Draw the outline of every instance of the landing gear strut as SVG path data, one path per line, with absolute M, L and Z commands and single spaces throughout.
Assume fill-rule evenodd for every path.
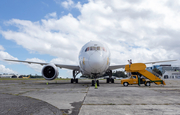
M 73 79 L 71 79 L 71 83 L 75 83 L 73 82 L 78 83 L 78 79 L 76 77 L 80 72 L 81 71 L 73 70 Z

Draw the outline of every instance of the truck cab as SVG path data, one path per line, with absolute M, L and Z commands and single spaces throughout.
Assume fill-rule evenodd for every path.
M 131 77 L 127 79 L 123 79 L 121 80 L 121 84 L 125 85 L 123 86 L 133 85 L 131 84 L 136 84 L 140 85 L 141 84 L 145 84 L 145 86 L 150 86 L 150 82 L 145 80 L 144 78 L 139 78 L 138 75 L 131 75 Z

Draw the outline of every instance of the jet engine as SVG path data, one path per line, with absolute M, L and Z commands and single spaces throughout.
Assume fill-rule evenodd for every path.
M 44 66 L 42 70 L 42 76 L 47 80 L 53 80 L 59 75 L 58 68 L 54 65 L 56 64 L 49 64 L 45 66 Z

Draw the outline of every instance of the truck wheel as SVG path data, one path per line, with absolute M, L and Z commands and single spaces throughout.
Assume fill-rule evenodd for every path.
M 123 84 L 124 86 L 128 86 L 128 82 L 124 82 Z
M 150 86 L 150 82 L 146 82 L 145 86 Z

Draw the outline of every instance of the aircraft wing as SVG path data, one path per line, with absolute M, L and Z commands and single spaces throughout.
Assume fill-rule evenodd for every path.
M 67 65 L 59 64 L 55 64 L 56 66 L 60 68 L 64 68 L 74 70 L 79 70 L 80 69 L 79 66 L 75 65 Z M 47 65 L 50 63 L 37 62 L 25 61 L 17 60 L 3 59 L 6 61 L 20 62 L 24 63 L 33 64 Z
M 128 64 L 124 65 L 117 65 L 109 66 L 109 68 L 107 69 L 112 70 L 122 68 L 126 68 L 124 67 Z M 152 64 L 165 62 L 178 61 L 176 60 L 167 60 L 165 61 L 161 61 L 149 62 L 143 63 L 146 64 Z
M 151 62 L 143 63 L 146 64 L 152 64 L 165 62 L 178 61 L 176 60 L 167 60 L 165 61 L 161 61 Z
M 109 68 L 107 69 L 112 70 L 122 68 L 126 68 L 124 67 L 128 64 L 124 65 L 117 65 L 109 66 Z

